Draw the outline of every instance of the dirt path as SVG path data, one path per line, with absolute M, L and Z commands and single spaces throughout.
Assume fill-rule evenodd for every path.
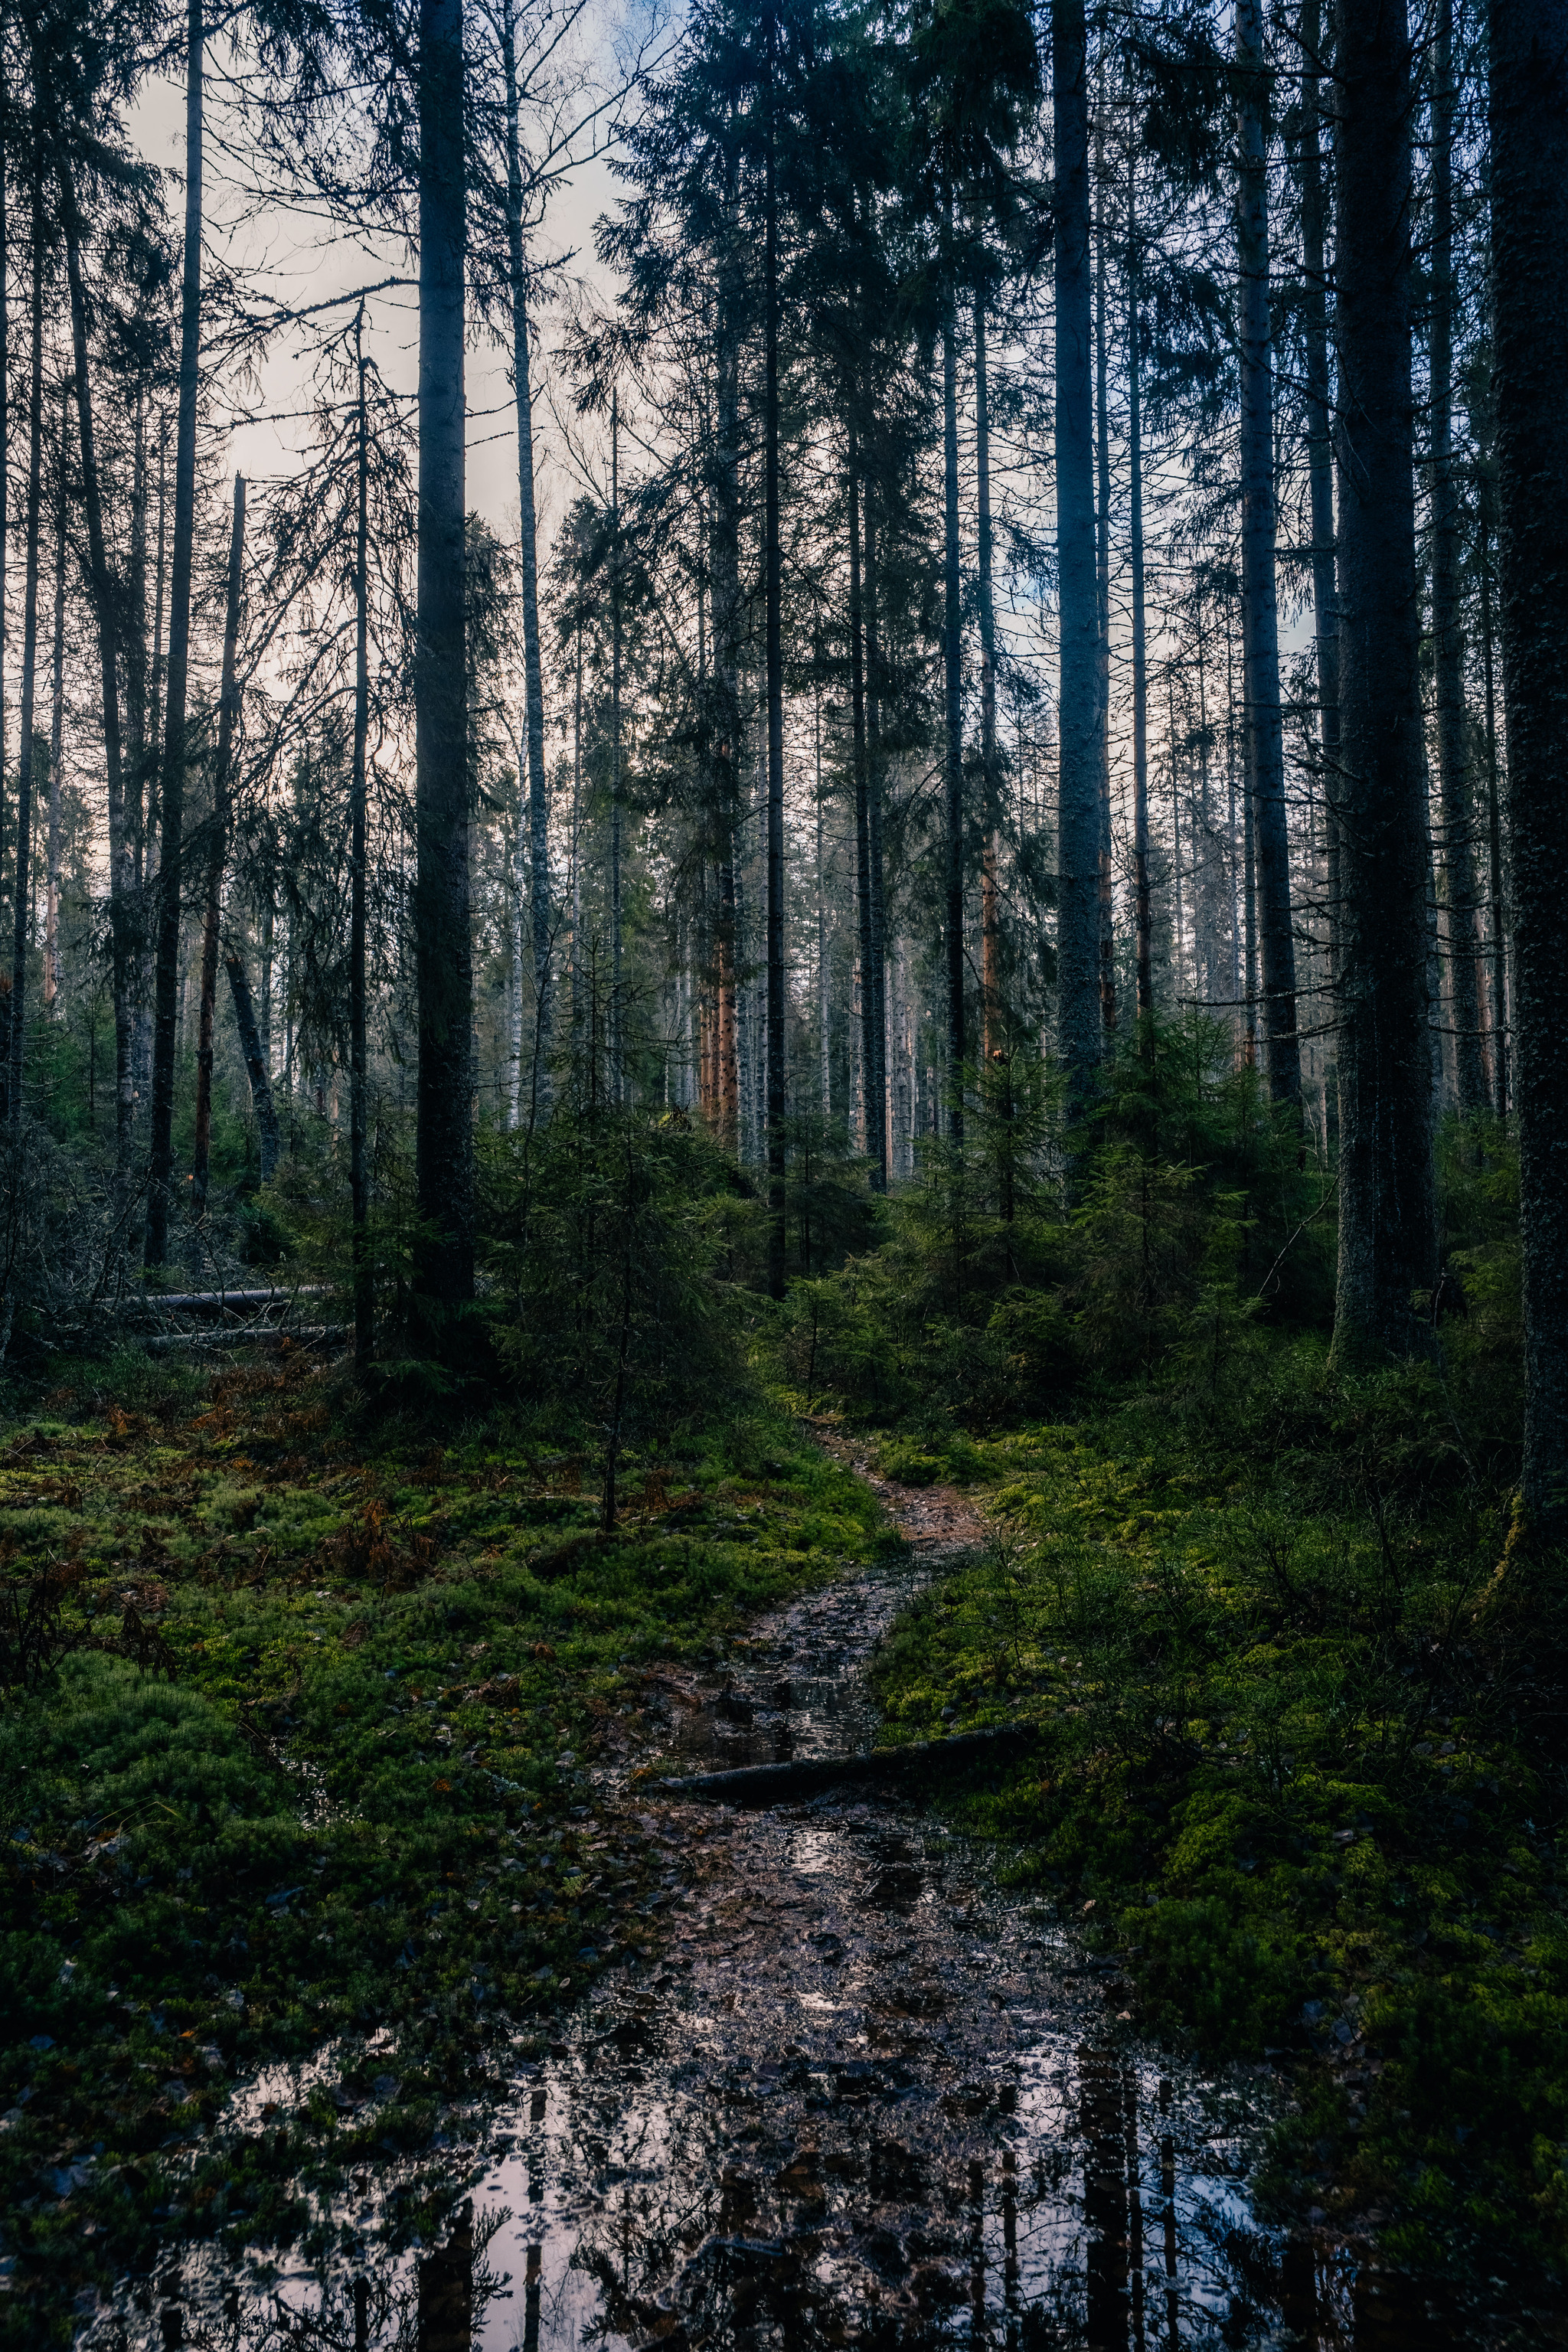
M 1139 2042 L 1113 1968 L 1089 1958 L 1053 1909 L 997 1889 L 992 1860 L 904 1794 L 853 1802 L 851 1791 L 753 1813 L 673 1800 L 653 1780 L 618 1778 L 618 1802 L 665 1851 L 663 1959 L 610 1970 L 542 2062 L 516 2064 L 509 2097 L 447 2121 L 453 2187 L 471 2184 L 474 2239 L 390 2258 L 374 2244 L 383 2207 L 344 2202 L 331 2250 L 263 2293 L 216 2264 L 185 2270 L 186 2340 L 251 2352 L 287 2342 L 433 2352 L 626 2352 L 626 2347 L 809 2352 L 831 2346 L 1081 2347 L 1353 2346 L 1432 2347 L 1444 2341 L 1419 2309 L 1389 2303 L 1378 2275 L 1288 2244 L 1251 2212 L 1247 2178 L 1273 2092 L 1264 2070 L 1205 2076 Z M 647 1685 L 654 1743 L 690 1764 L 843 1752 L 876 1732 L 863 1671 L 879 1641 L 922 1583 L 984 1535 L 974 1508 L 952 1489 L 894 1487 L 829 1434 L 910 1538 L 912 1559 L 808 1593 L 754 1626 L 722 1679 L 664 1675 Z M 121 2309 L 116 2352 L 158 2352 L 153 2320 Z

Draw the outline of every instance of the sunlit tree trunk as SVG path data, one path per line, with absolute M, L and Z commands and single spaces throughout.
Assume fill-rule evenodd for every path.
M 1140 1019 L 1146 1024 L 1154 1012 L 1148 793 L 1148 708 L 1142 408 L 1141 268 L 1136 205 L 1136 162 L 1130 156 L 1127 224 L 1129 429 L 1133 773 L 1133 872 L 1135 917 L 1136 1001 Z M 1152 1032 L 1144 1029 L 1143 1051 L 1152 1051 Z
M 1314 634 L 1320 708 L 1319 736 L 1324 808 L 1329 988 L 1331 1007 L 1337 992 L 1339 963 L 1340 835 L 1340 731 L 1331 425 L 1325 245 L 1327 213 L 1320 131 L 1321 79 L 1317 70 L 1321 37 L 1319 0 L 1305 0 L 1301 36 L 1305 75 L 1302 92 L 1302 215 L 1305 368 L 1309 425 L 1309 463 Z M 1337 1094 L 1337 1051 L 1331 1035 L 1327 1044 L 1326 1094 L 1331 1100 Z
M 356 518 L 354 567 L 355 620 L 354 706 L 351 779 L 351 909 L 349 990 L 350 1101 L 350 1166 L 355 1364 L 362 1376 L 369 1366 L 374 1344 L 374 1292 L 369 1235 L 367 992 L 367 759 L 370 706 L 369 677 L 369 444 L 363 305 L 356 324 Z
M 995 640 L 993 572 L 994 560 L 990 473 L 989 396 L 984 293 L 977 289 L 974 299 L 974 334 L 977 530 L 978 616 L 981 654 L 981 740 L 983 780 L 982 971 L 984 1060 L 1001 1047 L 1000 939 L 996 736 Z M 1103 995 L 1104 928 L 1102 906 L 1101 949 Z
M 1512 888 L 1515 1056 L 1522 1239 L 1526 1402 L 1521 1497 L 1525 1513 L 1544 1534 L 1559 1533 L 1568 1516 L 1568 961 L 1563 911 L 1563 780 L 1568 772 L 1568 295 L 1563 273 L 1568 245 L 1568 0 L 1492 0 L 1489 7 L 1492 258 L 1500 531 L 1500 585 Z

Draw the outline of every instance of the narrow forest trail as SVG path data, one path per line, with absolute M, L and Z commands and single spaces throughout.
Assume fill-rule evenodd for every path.
M 923 1582 L 984 1534 L 975 1509 L 953 1490 L 892 1486 L 842 1448 L 910 1543 L 907 1559 L 845 1576 L 755 1623 L 725 1677 L 655 1674 L 602 1794 L 665 1849 L 663 1958 L 610 1970 L 540 2062 L 516 2064 L 500 2105 L 447 2117 L 453 2178 L 471 2184 L 473 2249 L 460 2226 L 443 2250 L 375 2252 L 378 2189 L 342 2209 L 334 2251 L 263 2284 L 193 2251 L 174 2287 L 185 2333 L 159 2338 L 152 2305 L 85 2339 L 126 2352 L 178 2341 L 252 2352 L 299 2343 L 431 2352 L 585 2352 L 588 2347 L 797 2352 L 832 2346 L 1052 2347 L 1307 2347 L 1321 2352 L 1426 2352 L 1449 2339 L 1408 2284 L 1329 2244 L 1269 2230 L 1251 2210 L 1247 2179 L 1278 2090 L 1266 2067 L 1213 2075 L 1140 2041 L 1112 1964 L 1092 1958 L 1050 1908 L 995 1886 L 991 1854 L 949 1831 L 907 1791 L 737 1811 L 667 1794 L 652 1770 L 846 1752 L 875 1733 L 864 1669 L 879 1642 Z

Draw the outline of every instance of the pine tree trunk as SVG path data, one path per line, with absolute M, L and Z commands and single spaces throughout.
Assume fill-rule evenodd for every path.
M 10 450 L 9 357 L 9 221 L 7 192 L 9 163 L 4 139 L 0 134 L 0 451 Z M 0 839 L 4 834 L 4 806 L 8 724 L 5 660 L 8 641 L 6 615 L 9 567 L 9 467 L 0 462 Z
M 1002 1049 L 1003 1027 L 1000 985 L 1000 914 L 998 883 L 998 784 L 996 751 L 995 636 L 993 574 L 994 560 L 990 480 L 989 403 L 984 294 L 977 289 L 974 299 L 974 331 L 978 607 L 981 656 L 981 740 L 983 782 L 982 967 L 984 1061 Z M 1109 873 L 1101 845 L 1101 991 L 1103 1010 L 1105 981 L 1105 930 L 1103 896 Z M 1114 1025 L 1113 993 L 1109 1025 Z
M 869 980 L 872 997 L 872 1061 L 870 1083 L 875 1127 L 874 1154 L 884 1191 L 889 1178 L 888 1135 L 889 1097 L 887 1054 L 886 926 L 883 835 L 883 768 L 881 752 L 875 473 L 868 469 L 864 478 L 867 782 L 869 876 Z
M 609 877 L 612 968 L 610 1014 L 611 1090 L 617 1104 L 625 1099 L 625 1076 L 622 1058 L 623 915 L 622 910 L 622 677 L 623 646 L 621 559 L 619 522 L 618 465 L 619 433 L 617 392 L 611 394 L 611 509 L 610 587 L 612 625 L 610 845 Z
M 46 244 L 40 157 L 34 168 L 32 195 L 28 471 L 26 510 L 23 634 L 17 785 L 12 969 L 6 1007 L 9 1025 L 5 1059 L 5 1110 L 13 1141 L 20 1129 L 25 1046 L 29 853 L 35 761 L 35 711 L 43 461 L 44 268 Z
M 416 880 L 416 961 L 418 1003 L 417 1193 L 420 1216 L 435 1235 L 423 1269 L 425 1289 L 437 1303 L 459 1304 L 472 1294 L 474 1240 L 471 1033 L 473 999 L 469 915 L 465 551 L 463 0 L 420 0 L 419 140 L 418 616 L 415 684 Z
M 529 1121 L 549 1102 L 552 1026 L 548 803 L 537 576 L 537 537 L 529 328 L 522 227 L 523 190 L 521 179 L 515 0 L 503 0 L 502 42 L 508 173 L 506 211 L 511 289 L 513 369 L 517 415 L 526 710 L 530 913 L 535 1004 L 535 1034 Z
M 1320 78 L 1316 70 L 1321 38 L 1319 0 L 1307 0 L 1302 17 L 1301 44 L 1306 70 L 1302 92 L 1303 131 L 1301 155 L 1305 369 L 1309 422 L 1309 471 L 1315 646 L 1320 704 L 1319 736 L 1324 803 L 1330 1005 L 1338 999 L 1340 856 L 1339 845 L 1340 732 L 1331 425 L 1325 242 L 1327 212 L 1320 136 Z M 1326 1094 L 1338 1087 L 1331 1034 L 1324 1079 Z
M 1337 0 L 1338 92 L 1336 276 L 1340 359 L 1337 588 L 1342 751 L 1339 1256 L 1334 1349 L 1339 1361 L 1376 1360 L 1427 1349 L 1431 1331 L 1415 1298 L 1435 1287 L 1437 1261 L 1432 1145 L 1432 1092 L 1426 966 L 1427 835 L 1418 666 L 1419 611 L 1413 495 L 1414 405 L 1411 379 L 1410 51 L 1403 0 Z
M 186 722 L 195 493 L 195 443 L 200 373 L 204 42 L 202 0 L 187 0 L 185 206 L 182 285 L 180 366 L 175 462 L 175 488 L 170 590 L 169 639 L 160 798 L 162 835 L 156 924 L 149 1186 L 143 1262 L 151 1268 L 166 1263 L 173 1171 L 173 1126 L 179 1002 L 181 849 L 187 746 Z
M 1491 518 L 1489 510 L 1496 488 L 1482 477 L 1479 559 L 1484 716 L 1488 795 L 1491 1040 L 1493 1048 L 1492 1098 L 1501 1129 L 1506 1135 L 1510 1108 L 1510 1017 L 1507 971 L 1507 914 L 1501 832 L 1501 797 L 1496 719 L 1494 635 L 1492 614 Z
M 784 1297 L 786 1279 L 786 1039 L 785 1029 L 782 556 L 780 536 L 779 255 L 776 139 L 776 19 L 770 9 L 766 24 L 767 62 L 764 257 L 764 597 L 767 742 L 766 855 L 767 1064 L 766 1094 L 769 1236 L 768 1277 L 771 1297 Z
M 1526 1517 L 1544 1534 L 1556 1535 L 1568 1518 L 1568 1025 L 1563 1019 L 1568 976 L 1562 908 L 1563 779 L 1568 769 L 1568 488 L 1563 463 L 1568 426 L 1568 298 L 1562 274 L 1568 236 L 1568 0 L 1537 0 L 1531 7 L 1491 0 L 1489 108 L 1492 177 L 1492 252 L 1500 533 L 1500 610 L 1508 742 L 1507 792 L 1511 850 L 1515 1063 L 1523 1258 L 1526 1403 L 1521 1499 Z
M 943 228 L 942 368 L 944 519 L 943 664 L 944 685 L 945 940 L 948 1003 L 947 1023 L 951 1088 L 950 1132 L 953 1141 L 962 1143 L 963 1133 L 964 992 L 963 757 L 962 751 L 962 618 L 959 545 L 955 312 L 956 292 L 952 191 L 948 188 Z
M 280 1140 L 277 1113 L 272 1095 L 265 1042 L 258 1024 L 244 965 L 238 952 L 231 948 L 225 958 L 239 1037 L 258 1123 L 261 1181 L 264 1185 L 271 1181 L 280 1154 Z
M 223 877 L 226 856 L 233 742 L 238 698 L 237 677 L 238 630 L 242 592 L 246 495 L 244 477 L 235 476 L 221 674 L 218 740 L 214 771 L 213 803 L 205 884 L 200 980 L 193 1179 L 194 1214 L 199 1222 L 205 1216 L 209 1188 L 214 1034 Z
M 715 710 L 715 754 L 712 765 L 719 892 L 717 942 L 717 1028 L 719 1129 L 721 1142 L 731 1152 L 739 1149 L 741 1106 L 737 981 L 739 913 L 736 872 L 741 724 L 739 677 L 742 620 L 740 576 L 740 451 L 739 370 L 742 302 L 735 249 L 738 231 L 738 166 L 732 148 L 728 157 L 716 333 L 716 445 L 711 512 Z
M 1300 1102 L 1300 1076 L 1278 649 L 1272 336 L 1269 310 L 1269 240 L 1266 122 L 1268 97 L 1261 0 L 1236 0 L 1236 36 L 1239 97 L 1237 223 L 1240 323 L 1243 654 L 1247 788 L 1254 803 L 1267 1066 L 1270 1094 L 1276 1102 Z
M 852 422 L 848 440 L 849 629 L 851 740 L 855 797 L 857 929 L 862 985 L 859 1004 L 861 1064 L 864 1078 L 864 1148 L 870 1163 L 872 1189 L 885 1190 L 885 1171 L 876 1145 L 878 1125 L 874 1109 L 874 991 L 867 982 L 872 965 L 872 897 L 865 682 L 860 464 L 858 443 Z
M 76 401 L 82 474 L 82 501 L 88 529 L 89 581 L 99 640 L 108 809 L 111 975 L 116 1063 L 116 1172 L 121 1184 L 128 1175 L 134 1109 L 131 984 L 133 943 L 127 888 L 124 772 L 118 680 L 119 604 L 107 551 L 96 448 L 89 356 L 87 308 L 81 268 L 79 216 L 69 167 L 60 164 L 59 178 L 73 343 Z
M 349 985 L 350 1104 L 350 1164 L 355 1366 L 362 1377 L 368 1369 L 374 1347 L 374 1295 L 369 1238 L 367 994 L 367 754 L 369 722 L 369 444 L 363 305 L 355 332 L 357 410 L 355 563 L 355 684 L 351 789 L 351 921 Z
M 1136 215 L 1136 163 L 1129 158 L 1127 267 L 1129 286 L 1128 371 L 1133 719 L 1133 846 L 1137 1013 L 1142 1026 L 1142 1049 L 1147 1058 L 1152 1052 L 1152 1017 L 1154 1012 L 1148 794 L 1148 713 L 1142 417 L 1141 270 Z
M 1056 411 L 1055 421 L 1060 641 L 1058 969 L 1059 1050 L 1067 1071 L 1070 1113 L 1087 1108 L 1102 1047 L 1099 987 L 1099 855 L 1102 753 L 1094 482 L 1092 273 L 1090 265 L 1086 30 L 1083 0 L 1053 0 L 1051 17 L 1055 177 Z
M 1095 389 L 1097 455 L 1097 588 L 1101 738 L 1099 859 L 1100 992 L 1102 1027 L 1110 1034 L 1117 1026 L 1110 744 L 1110 492 L 1109 406 L 1107 246 L 1105 217 L 1106 175 L 1103 134 L 1103 75 L 1096 128 L 1095 265 Z
M 47 887 L 43 987 L 45 1012 L 57 1010 L 60 980 L 58 929 L 61 882 L 61 796 L 64 716 L 67 527 L 67 458 L 69 396 L 68 389 L 62 402 L 57 468 L 57 509 L 53 621 L 51 718 L 47 846 Z
M 1432 601 L 1436 744 L 1442 820 L 1455 1085 L 1459 1110 L 1468 1116 L 1483 1108 L 1486 1097 L 1480 1033 L 1474 859 L 1475 794 L 1464 684 L 1465 650 L 1460 589 L 1460 493 L 1452 437 L 1454 263 L 1453 135 L 1456 96 L 1452 73 L 1453 0 L 1440 0 L 1433 59 L 1433 240 L 1429 377 L 1431 418 Z

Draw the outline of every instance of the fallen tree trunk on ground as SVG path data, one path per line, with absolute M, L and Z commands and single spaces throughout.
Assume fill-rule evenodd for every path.
M 809 1758 L 693 1775 L 652 1783 L 659 1793 L 721 1801 L 739 1806 L 766 1806 L 816 1793 L 847 1783 L 879 1783 L 919 1772 L 945 1771 L 974 1762 L 997 1760 L 1026 1751 L 1040 1736 L 1035 1726 L 1012 1724 L 933 1740 L 840 1757 Z

